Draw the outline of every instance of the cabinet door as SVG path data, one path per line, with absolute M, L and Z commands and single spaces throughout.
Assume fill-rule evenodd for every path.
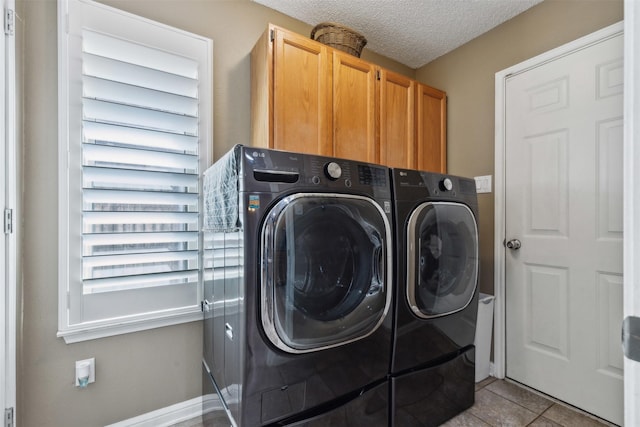
M 332 155 L 331 138 L 331 60 L 327 47 L 305 37 L 279 28 L 275 28 L 274 47 L 273 127 L 274 135 L 273 148 L 292 151 L 325 155 Z
M 416 117 L 416 126 L 417 130 L 416 141 L 416 168 L 420 170 L 432 171 L 446 173 L 446 93 L 423 84 L 417 84 Z
M 379 110 L 380 146 L 380 162 L 386 166 L 408 168 L 415 168 L 414 135 L 414 110 L 415 82 L 407 77 L 382 69 L 380 79 L 380 106 Z
M 375 69 L 374 65 L 358 58 L 338 51 L 333 51 L 333 155 L 336 157 L 375 163 L 379 162 L 379 157 L 375 131 Z

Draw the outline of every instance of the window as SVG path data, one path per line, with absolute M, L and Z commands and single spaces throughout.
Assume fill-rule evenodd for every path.
M 202 246 L 200 229 L 201 217 L 200 175 L 210 162 L 211 130 L 211 40 L 144 19 L 97 3 L 83 0 L 68 0 L 59 2 L 59 99 L 60 133 L 59 137 L 60 213 L 59 335 L 69 342 L 200 319 Z

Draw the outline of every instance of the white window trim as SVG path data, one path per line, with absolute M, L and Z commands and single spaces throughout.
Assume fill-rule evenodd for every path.
M 58 307 L 58 337 L 63 337 L 66 343 L 71 343 L 172 325 L 201 320 L 202 314 L 199 303 L 185 308 L 119 318 L 108 321 L 88 322 L 73 325 L 69 325 L 69 285 L 70 281 L 69 260 L 70 256 L 69 245 L 69 145 L 69 71 L 67 61 L 59 59 L 58 72 L 58 99 L 59 183 L 59 218 L 58 241 L 59 263 L 58 286 L 59 290 Z M 203 89 L 202 93 L 206 94 L 199 107 L 201 120 L 205 123 L 200 132 L 200 172 L 204 171 L 212 162 L 213 109 L 212 102 L 213 60 L 213 40 L 206 38 L 140 17 L 134 17 L 141 22 L 145 22 L 199 39 L 207 43 L 207 70 L 198 80 Z M 58 0 L 58 58 L 68 58 L 69 2 L 75 2 L 102 8 L 107 12 L 116 12 L 129 17 L 135 16 L 89 0 Z M 202 298 L 202 281 L 198 285 L 198 301 Z M 203 249 L 201 243 L 200 250 L 201 258 Z M 202 206 L 202 194 L 199 200 Z M 202 218 L 202 208 L 199 214 Z

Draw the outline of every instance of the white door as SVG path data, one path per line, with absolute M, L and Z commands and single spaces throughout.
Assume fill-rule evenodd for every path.
M 505 265 L 506 289 L 506 308 L 507 376 L 617 424 L 623 422 L 623 358 L 620 340 L 620 328 L 623 317 L 622 255 L 623 247 L 623 36 L 620 34 L 506 79 L 505 92 L 506 117 L 505 130 L 506 239 L 507 247 Z

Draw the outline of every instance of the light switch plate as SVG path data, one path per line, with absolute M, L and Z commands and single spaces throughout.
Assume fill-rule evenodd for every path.
M 492 189 L 492 176 L 490 175 L 486 175 L 484 176 L 480 176 L 474 177 L 476 184 L 476 192 L 479 193 L 491 193 Z

